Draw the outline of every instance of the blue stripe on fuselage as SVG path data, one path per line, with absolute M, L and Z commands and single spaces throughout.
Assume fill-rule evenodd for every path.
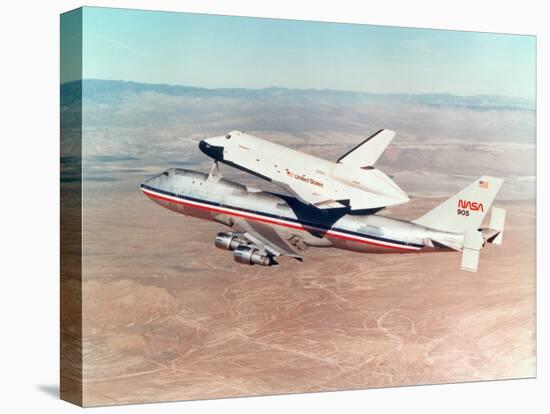
M 364 233 L 357 232 L 328 225 L 321 223 L 297 219 L 273 214 L 229 205 L 211 201 L 174 193 L 149 186 L 145 184 L 141 184 L 141 187 L 151 191 L 177 198 L 205 204 L 215 207 L 219 207 L 232 209 L 238 211 L 254 214 L 261 216 L 282 220 L 305 226 L 318 228 L 319 230 L 324 231 L 331 230 L 360 237 L 365 237 L 374 240 L 406 246 L 420 248 L 424 247 L 423 245 L 385 238 Z

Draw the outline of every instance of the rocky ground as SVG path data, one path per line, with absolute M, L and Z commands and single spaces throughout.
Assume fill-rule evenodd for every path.
M 108 192 L 90 192 L 84 215 L 83 331 L 84 335 L 84 405 L 99 405 L 304 392 L 530 377 L 535 375 L 535 207 L 532 201 L 499 202 L 509 212 L 503 246 L 489 246 L 483 250 L 478 274 L 459 271 L 460 254 L 447 253 L 395 255 L 365 255 L 332 249 L 310 249 L 304 263 L 285 259 L 281 266 L 269 268 L 236 265 L 230 253 L 216 249 L 212 242 L 221 225 L 181 216 L 153 204 L 135 188 L 123 182 L 112 184 Z M 433 207 L 439 200 L 417 198 L 409 204 L 387 210 L 383 214 L 412 219 Z M 132 190 L 115 192 L 118 187 Z

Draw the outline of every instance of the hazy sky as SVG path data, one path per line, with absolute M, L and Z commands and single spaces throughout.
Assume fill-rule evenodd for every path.
M 114 79 L 153 83 L 165 83 L 209 87 L 236 87 L 257 88 L 275 86 L 296 88 L 338 89 L 385 93 L 419 93 L 446 92 L 463 95 L 492 94 L 535 98 L 535 37 L 528 36 L 449 31 L 267 19 L 114 9 L 84 8 L 83 21 L 83 78 Z

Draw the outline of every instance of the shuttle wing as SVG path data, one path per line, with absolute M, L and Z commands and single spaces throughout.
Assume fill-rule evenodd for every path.
M 325 193 L 317 190 L 312 190 L 311 186 L 298 182 L 291 182 L 272 180 L 272 182 L 284 188 L 305 204 L 310 204 L 320 209 L 329 208 L 340 208 L 345 207 L 345 205 L 335 200 Z
M 343 208 L 349 208 L 352 210 L 362 210 L 379 209 L 390 205 L 402 203 L 409 200 L 407 196 L 389 179 L 385 180 L 385 175 L 377 170 L 361 171 L 362 174 L 354 175 L 347 171 L 341 172 L 338 165 L 332 170 L 331 177 L 335 179 L 334 185 L 328 186 L 328 188 L 318 189 L 309 185 L 298 182 L 285 182 L 273 180 L 271 181 L 284 188 L 305 204 L 310 204 L 315 207 L 320 209 Z M 368 190 L 357 186 L 350 178 L 357 175 L 361 175 L 361 181 L 371 184 Z M 350 184 L 346 183 L 350 180 Z M 373 186 L 377 183 L 377 187 Z
M 287 256 L 302 260 L 302 257 L 289 242 L 282 237 L 273 227 L 265 223 L 244 219 L 246 218 L 236 218 L 233 227 L 244 234 L 243 235 L 247 240 L 255 245 L 260 249 L 265 250 L 275 256 Z

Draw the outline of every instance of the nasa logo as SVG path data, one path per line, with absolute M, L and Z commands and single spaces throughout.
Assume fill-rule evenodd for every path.
M 458 208 L 460 209 L 464 209 L 483 212 L 484 211 L 484 207 L 482 203 L 466 200 L 459 199 L 458 204 Z

